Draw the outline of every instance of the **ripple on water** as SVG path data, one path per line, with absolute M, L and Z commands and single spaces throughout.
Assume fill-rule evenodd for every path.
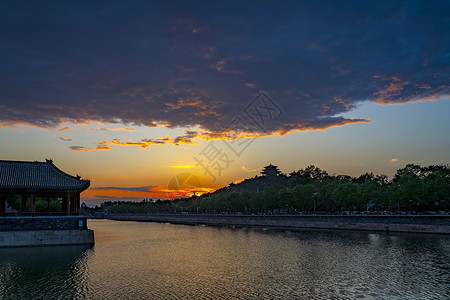
M 295 231 L 264 229 L 237 228 L 233 229 L 163 224 L 104 221 L 90 221 L 89 226 L 95 230 L 96 238 L 101 241 L 93 247 L 65 247 L 6 249 L 0 249 L 0 299 L 139 299 L 159 298 L 172 299 L 416 299 L 449 299 L 450 241 L 444 237 L 419 237 L 408 235 L 391 235 L 355 232 L 299 230 Z

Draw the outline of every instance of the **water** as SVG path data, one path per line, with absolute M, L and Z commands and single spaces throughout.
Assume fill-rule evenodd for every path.
M 428 236 L 385 234 L 341 231 L 287 230 L 193 226 L 99 220 L 89 220 L 89 227 L 95 230 L 96 243 L 93 247 L 77 246 L 0 249 L 0 299 L 258 299 L 450 299 L 450 238 L 442 236 Z

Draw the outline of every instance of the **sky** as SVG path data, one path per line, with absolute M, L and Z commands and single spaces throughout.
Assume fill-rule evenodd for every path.
M 68 1 L 5 1 L 0 3 L 0 160 L 43 160 L 50 157 L 61 170 L 91 180 L 91 187 L 82 194 L 82 201 L 92 205 L 107 201 L 127 200 L 140 201 L 145 198 L 170 198 L 209 191 L 258 174 L 265 165 L 274 164 L 287 174 L 313 164 L 333 174 L 359 175 L 368 172 L 391 175 L 410 162 L 422 165 L 450 163 L 450 3 L 446 1 Z

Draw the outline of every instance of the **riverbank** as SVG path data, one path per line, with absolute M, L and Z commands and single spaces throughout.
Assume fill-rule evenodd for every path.
M 420 215 L 408 216 L 353 216 L 331 215 L 283 215 L 279 216 L 241 215 L 225 215 L 203 214 L 180 215 L 172 214 L 165 214 L 143 215 L 131 214 L 129 215 L 116 215 L 106 216 L 107 219 L 122 221 L 133 221 L 156 222 L 190 225 L 231 226 L 245 226 L 296 228 L 334 229 L 349 230 L 375 231 L 394 232 L 419 233 L 446 234 L 450 234 L 450 216 L 446 215 L 440 216 L 424 216 Z
M 5 247 L 47 246 L 68 245 L 79 245 L 86 244 L 90 245 L 94 244 L 94 232 L 87 228 L 87 218 L 84 216 L 38 216 L 34 217 L 28 216 L 18 216 L 16 217 L 0 217 L 0 248 Z

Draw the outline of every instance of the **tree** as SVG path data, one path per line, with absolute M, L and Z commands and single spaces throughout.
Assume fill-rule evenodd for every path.
M 375 179 L 375 175 L 372 173 L 366 173 L 362 175 L 355 179 L 354 181 L 358 183 L 363 183 L 367 181 L 374 181 Z
M 262 209 L 267 210 L 273 210 L 279 208 L 280 208 L 280 204 L 278 200 L 278 191 L 283 187 L 279 184 L 273 184 L 271 185 L 266 185 L 264 188 L 263 193 L 264 197 L 263 201 L 263 205 Z
M 344 208 L 351 209 L 362 204 L 360 200 L 361 193 L 361 189 L 359 184 L 355 183 L 349 183 L 345 183 L 339 184 L 337 188 L 333 191 L 332 195 L 332 199 L 337 207 L 339 209 Z
M 411 164 L 407 164 L 404 168 L 398 169 L 393 179 L 394 182 L 398 181 L 401 176 L 405 174 L 411 174 L 417 176 L 415 177 L 423 178 L 426 172 L 426 169 L 428 168 L 423 168 L 419 165 Z
M 248 191 L 244 191 L 240 193 L 241 206 L 243 207 L 243 211 L 247 212 L 246 211 L 251 207 L 250 201 L 251 197 L 251 193 Z
M 328 174 L 325 170 L 322 170 L 319 168 L 313 165 L 309 165 L 303 172 L 313 180 L 322 180 L 330 176 Z
M 412 206 L 412 203 L 420 203 L 424 197 L 425 193 L 424 184 L 420 177 L 413 172 L 405 172 L 399 173 L 397 174 L 392 186 L 393 188 L 394 199 L 398 204 L 398 206 Z
M 444 206 L 449 203 L 450 197 L 450 171 L 443 168 L 441 169 L 436 169 L 429 174 L 423 183 L 424 185 L 424 204 L 430 206 L 437 202 L 440 206 L 442 201 Z
M 283 188 L 278 191 L 278 202 L 281 208 L 282 207 L 288 207 L 293 205 L 293 194 L 290 188 L 286 187 Z
M 251 198 L 250 201 L 251 208 L 256 211 L 259 211 L 264 209 L 264 196 L 263 192 L 257 192 L 253 193 Z
M 360 184 L 361 200 L 362 205 L 372 204 L 377 205 L 380 207 L 387 206 L 388 204 L 387 199 L 389 199 L 387 192 L 387 185 L 383 185 L 378 182 L 375 176 L 371 179 L 367 179 Z
M 298 208 L 303 210 L 305 209 L 311 211 L 314 209 L 314 195 L 316 192 L 316 187 L 312 184 L 307 184 L 303 185 L 297 185 L 294 189 L 293 193 L 295 200 L 295 205 L 294 206 Z
M 238 211 L 242 211 L 244 208 L 244 206 L 241 200 L 240 193 L 236 191 L 232 191 L 227 197 L 227 201 L 226 206 L 227 210 L 230 210 L 234 212 Z

